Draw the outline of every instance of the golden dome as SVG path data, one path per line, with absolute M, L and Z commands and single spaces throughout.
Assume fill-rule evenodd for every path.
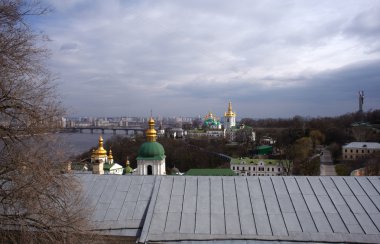
M 97 156 L 107 156 L 107 152 L 103 147 L 103 139 L 101 135 L 99 136 L 98 149 L 95 150 L 93 154 Z
M 154 127 L 155 126 L 155 122 L 152 117 L 151 117 L 148 122 L 148 129 L 146 131 L 146 135 L 147 141 L 152 142 L 156 141 L 157 133 Z
M 108 160 L 112 160 L 113 159 L 112 150 L 110 149 L 109 151 Z
M 212 118 L 210 119 L 214 118 L 213 114 L 209 111 L 207 115 L 206 114 L 205 119 L 207 119 Z
M 228 110 L 229 111 L 225 112 L 225 117 L 236 117 L 236 112 L 235 114 L 232 110 L 232 105 L 231 101 L 229 101 Z

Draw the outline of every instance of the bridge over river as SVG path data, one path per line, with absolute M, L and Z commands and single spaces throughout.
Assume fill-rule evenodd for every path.
M 91 126 L 87 127 L 70 127 L 61 129 L 61 132 L 74 133 L 89 133 L 93 134 L 94 132 L 97 133 L 101 132 L 103 134 L 107 131 L 112 131 L 113 134 L 116 134 L 117 131 L 125 131 L 126 135 L 131 134 L 130 132 L 133 132 L 133 134 L 142 133 L 146 130 L 145 128 L 137 127 L 108 127 L 94 126 Z

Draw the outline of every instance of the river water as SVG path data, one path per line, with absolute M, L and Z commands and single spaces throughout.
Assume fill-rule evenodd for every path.
M 58 139 L 63 141 L 68 147 L 69 151 L 70 154 L 77 155 L 89 150 L 93 147 L 97 147 L 99 137 L 101 134 L 104 140 L 105 141 L 115 135 L 111 134 L 113 133 L 107 134 L 108 133 L 103 134 L 97 133 L 90 134 L 92 133 L 58 133 L 55 135 L 59 138 Z M 118 134 L 118 136 L 126 136 L 124 132 L 123 134 Z

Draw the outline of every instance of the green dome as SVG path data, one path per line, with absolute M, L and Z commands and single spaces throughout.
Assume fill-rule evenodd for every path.
M 208 127 L 215 126 L 219 126 L 220 124 L 220 122 L 213 118 L 209 118 L 204 121 L 204 125 Z
M 139 150 L 138 153 L 137 159 L 146 159 L 157 160 L 161 160 L 165 158 L 165 152 L 163 147 L 160 143 L 156 142 L 146 142 L 141 145 Z

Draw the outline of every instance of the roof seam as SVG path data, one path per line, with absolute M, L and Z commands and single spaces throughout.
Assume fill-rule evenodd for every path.
M 279 210 L 281 214 L 281 216 L 283 220 L 284 225 L 286 230 L 287 235 L 289 236 L 289 232 L 287 227 L 285 221 L 282 210 L 281 209 L 277 194 L 272 178 L 271 176 L 270 179 L 273 189 L 274 193 L 278 206 Z
M 356 176 L 355 179 L 366 194 L 369 199 L 374 205 L 376 209 L 380 212 L 380 210 L 377 206 L 373 200 L 369 195 L 367 192 L 366 188 L 365 190 L 364 188 L 360 182 L 360 180 L 359 182 Z M 365 179 L 369 182 L 374 189 L 376 191 L 377 191 L 375 187 L 373 185 L 371 181 L 366 177 Z
M 118 215 L 117 220 L 118 222 L 121 212 L 122 208 L 125 202 L 125 200 L 129 191 L 129 189 L 131 185 L 131 179 L 129 182 L 127 191 L 124 197 L 123 202 L 121 205 L 119 214 Z M 116 187 L 114 195 L 116 193 L 118 188 Z
M 353 195 L 357 201 L 366 213 L 374 226 L 377 230 L 379 232 L 380 232 L 378 227 L 377 227 L 375 223 L 371 217 L 371 216 L 367 211 L 366 209 L 359 200 L 356 194 L 353 194 Z M 346 182 L 347 186 L 348 184 L 345 178 L 342 179 Z M 352 189 L 349 186 L 350 191 L 353 193 Z
M 368 177 L 366 177 L 366 178 L 370 183 L 378 194 L 380 195 L 380 192 L 377 188 L 373 183 L 372 181 L 368 179 Z
M 347 231 L 347 233 L 350 233 L 349 229 L 347 225 L 341 215 L 337 208 L 335 203 L 331 197 L 329 192 L 328 192 L 326 187 L 322 180 L 320 180 L 321 184 L 327 195 L 330 201 L 331 202 L 335 209 L 338 214 L 338 215 Z M 337 189 L 338 193 L 339 191 L 334 183 L 333 182 L 333 181 L 331 177 L 328 177 L 332 183 L 333 184 L 335 185 L 335 188 Z
M 271 232 L 272 237 L 273 235 L 273 233 L 271 221 L 269 217 L 269 216 L 266 203 L 264 195 L 262 188 L 261 181 L 260 179 L 262 178 L 260 176 L 258 180 L 262 196 L 262 197 L 264 204 L 267 218 L 268 218 L 269 225 Z
M 171 188 L 169 198 L 169 202 L 167 208 L 165 221 L 164 230 L 163 232 L 165 233 L 166 231 L 168 216 L 169 212 L 170 209 L 169 209 L 173 194 L 173 189 L 174 179 L 173 177 L 169 177 L 171 178 Z
M 179 226 L 178 232 L 181 233 L 182 220 L 183 216 L 183 212 L 184 200 L 186 199 L 184 199 L 186 187 L 186 177 L 184 180 L 184 184 L 182 198 L 181 214 L 181 216 Z
M 306 181 L 308 182 L 313 193 L 315 197 L 316 198 L 319 205 L 327 221 L 328 222 L 331 229 L 333 233 L 335 233 L 334 229 L 327 216 L 324 209 L 323 208 L 315 192 L 315 191 L 311 185 L 311 184 L 308 177 L 306 177 Z M 328 195 L 328 193 L 323 185 L 323 184 L 320 178 L 319 179 L 319 180 L 323 189 L 324 189 L 327 195 Z
M 343 196 L 343 195 L 340 190 L 337 186 L 336 182 L 332 179 L 333 184 L 334 184 L 342 198 L 349 210 L 353 216 L 363 232 L 364 233 L 366 233 L 360 222 L 359 222 L 357 218 L 353 212 L 351 208 L 348 204 L 346 200 Z M 347 185 L 345 181 L 344 182 L 350 190 L 351 190 L 348 185 Z
M 196 233 L 197 213 L 196 215 L 198 208 L 198 189 L 199 185 L 198 180 L 198 176 L 196 179 L 196 188 L 195 203 L 195 211 L 194 215 L 195 219 L 194 224 L 194 234 Z
M 284 183 L 285 188 L 289 197 L 289 199 L 291 203 L 296 217 L 298 221 L 298 223 L 301 229 L 301 233 L 302 232 L 304 231 L 298 215 L 295 208 L 292 198 L 291 198 L 289 190 L 284 177 L 281 177 Z M 285 224 L 286 226 L 286 223 Z
M 253 206 L 251 194 L 248 181 L 248 177 L 245 177 L 245 181 L 247 185 L 248 194 L 250 199 L 251 209 L 252 214 L 255 228 L 256 235 L 257 233 L 257 226 L 255 218 L 255 215 L 253 210 Z
M 302 191 L 296 178 L 294 177 L 295 182 L 300 192 L 300 196 L 301 195 L 310 216 L 312 220 L 317 231 L 318 233 L 319 231 L 318 226 L 316 224 L 313 216 L 308 205 L 303 193 L 302 192 Z M 308 178 L 307 176 L 306 179 Z
M 147 240 L 149 236 L 149 232 L 153 215 L 154 210 L 157 200 L 158 192 L 160 188 L 161 180 L 162 178 L 158 176 L 155 176 L 154 185 L 153 192 L 152 190 L 152 195 L 151 199 L 152 199 L 149 203 L 147 207 L 148 209 L 144 222 L 141 233 L 138 239 L 138 242 L 143 242 L 144 244 Z M 147 228 L 147 229 L 145 232 L 144 229 Z M 153 200 L 154 197 L 154 202 Z
M 239 200 L 237 194 L 236 185 L 235 176 L 233 179 L 234 183 L 235 193 L 235 195 L 237 207 L 237 211 L 239 218 L 238 217 L 239 222 L 239 226 L 240 234 L 242 234 L 241 222 L 240 217 L 239 204 Z
M 138 193 L 139 192 L 138 196 L 137 197 L 136 202 L 133 209 L 133 213 L 130 215 L 132 215 L 131 218 L 134 219 L 133 217 L 135 213 L 138 201 L 139 201 L 139 197 L 141 192 L 142 186 L 145 179 L 145 177 L 142 182 L 140 183 L 142 184 L 138 184 L 139 189 Z

